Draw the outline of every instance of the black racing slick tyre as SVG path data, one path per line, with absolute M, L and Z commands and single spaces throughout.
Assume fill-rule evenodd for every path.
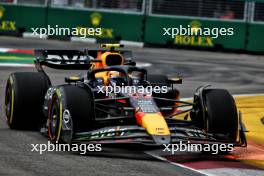
M 55 92 L 52 98 L 51 104 L 49 105 L 48 116 L 48 134 L 50 141 L 54 143 L 58 142 L 63 143 L 71 143 L 74 133 L 88 131 L 92 127 L 94 116 L 93 117 L 94 112 L 93 107 L 93 99 L 91 93 L 86 88 L 73 85 L 65 85 L 59 87 Z
M 40 127 L 40 126 L 45 120 L 42 110 L 45 94 L 49 86 L 49 81 L 43 73 L 33 72 L 15 72 L 17 73 L 12 73 L 9 77 L 7 81 L 5 93 L 5 101 L 6 121 L 8 125 L 11 129 L 15 129 L 34 130 Z
M 233 98 L 227 90 L 219 89 L 210 89 L 205 91 L 205 103 L 207 111 L 207 129 L 209 133 L 220 134 L 227 136 L 230 141 L 231 142 L 235 142 L 238 134 L 238 115 L 236 106 L 235 102 Z

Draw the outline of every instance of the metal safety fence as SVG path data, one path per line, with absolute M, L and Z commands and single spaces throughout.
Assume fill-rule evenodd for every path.
M 257 2 L 255 3 L 254 14 L 254 21 L 260 22 L 264 22 L 264 3 Z
M 143 11 L 143 9 L 144 1 L 142 0 L 52 0 L 51 3 L 51 5 L 57 5 L 68 6 L 85 8 L 104 9 L 125 11 L 130 11 L 139 12 Z
M 245 19 L 245 9 L 246 11 L 245 1 L 231 0 L 228 1 L 224 0 L 183 0 L 185 1 L 179 0 L 151 0 L 150 10 L 150 14 L 155 15 L 168 15 L 175 16 L 196 17 L 209 18 L 229 20 L 241 20 Z
M 56 6 L 82 8 L 92 9 L 96 10 L 98 9 L 102 10 L 117 11 L 122 11 L 135 12 L 135 13 L 139 12 L 143 13 L 144 11 L 145 4 L 145 0 L 0 0 L 0 3 L 18 4 L 25 5 L 31 5 Z
M 262 45 L 264 38 L 262 32 L 264 29 L 264 0 L 0 0 L 0 33 L 4 31 L 15 32 L 25 31 L 28 32 L 33 27 L 47 27 L 47 25 L 65 27 L 100 27 L 103 31 L 102 35 L 97 39 L 108 39 L 114 41 L 118 41 L 122 40 L 161 45 L 179 45 L 182 43 L 189 46 L 205 46 L 254 51 L 264 51 L 264 45 Z M 208 38 L 201 36 L 195 37 L 184 36 L 179 40 L 163 35 L 163 29 L 176 27 L 181 25 L 193 28 L 199 26 L 212 29 L 225 27 L 234 29 L 234 35 L 228 37 Z M 185 39 L 191 42 L 177 42 L 180 41 L 185 41 Z

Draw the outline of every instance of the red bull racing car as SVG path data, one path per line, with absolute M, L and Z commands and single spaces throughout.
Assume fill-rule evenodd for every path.
M 214 143 L 231 143 L 235 146 L 246 146 L 245 129 L 233 98 L 227 90 L 221 89 L 214 89 L 207 86 L 200 87 L 194 92 L 193 101 L 180 101 L 179 92 L 174 85 L 181 83 L 181 79 L 177 77 L 171 78 L 164 75 L 150 75 L 145 68 L 137 67 L 129 51 L 114 49 L 120 45 L 103 45 L 111 49 L 103 50 L 87 50 L 83 51 L 69 50 L 36 50 L 35 66 L 38 72 L 17 72 L 10 75 L 7 81 L 5 99 L 6 121 L 11 129 L 41 129 L 41 132 L 47 135 L 50 141 L 54 142 L 77 143 L 133 143 L 158 146 L 164 144 L 172 144 L 181 141 L 191 141 L 199 143 L 209 142 Z M 52 85 L 49 77 L 44 70 L 43 66 L 57 69 L 88 70 L 85 75 L 65 77 L 65 84 L 59 85 Z M 117 87 L 122 88 L 133 87 L 133 91 L 105 92 Z M 154 87 L 166 87 L 166 91 L 146 91 Z M 183 120 L 176 117 L 185 114 Z M 143 91 L 139 91 L 140 87 Z

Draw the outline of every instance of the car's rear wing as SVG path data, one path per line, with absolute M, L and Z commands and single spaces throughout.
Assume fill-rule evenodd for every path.
M 98 54 L 108 51 L 106 50 L 87 50 L 87 49 L 82 51 L 80 50 L 35 50 L 35 63 L 37 70 L 41 69 L 42 71 L 42 65 L 52 68 L 56 69 L 75 70 L 87 70 L 91 67 L 91 63 L 97 62 L 101 62 L 100 60 L 96 59 L 98 55 Z M 123 50 L 121 51 L 113 51 L 115 52 L 119 52 L 124 57 L 125 61 L 124 65 L 135 65 L 135 64 L 132 60 L 132 51 Z
M 87 55 L 84 51 L 74 50 L 35 50 L 35 58 L 36 56 L 35 63 L 37 69 L 43 65 L 44 65 L 51 68 L 58 69 L 66 69 L 77 70 L 82 69 L 87 70 L 91 67 L 91 62 L 98 62 L 91 56 Z

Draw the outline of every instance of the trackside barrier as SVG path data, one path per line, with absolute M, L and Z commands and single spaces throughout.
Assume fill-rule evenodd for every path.
M 60 27 L 81 28 L 101 28 L 102 35 L 97 36 L 98 39 L 104 39 L 116 41 L 123 40 L 131 41 L 142 42 L 143 33 L 142 29 L 143 23 L 143 15 L 135 13 L 134 14 L 130 13 L 115 12 L 101 11 L 97 11 L 86 9 L 79 10 L 75 8 L 53 7 L 48 7 L 48 13 L 47 18 L 48 24 L 54 27 L 57 25 Z
M 4 33 L 21 34 L 22 32 L 29 31 L 31 27 L 37 27 L 41 28 L 46 26 L 46 16 L 47 18 L 46 12 L 46 8 L 45 6 L 35 5 L 34 6 L 30 5 L 22 5 L 24 6 L 13 4 L 0 4 L 0 33 Z
M 245 1 L 229 0 L 189 0 L 181 1 L 177 0 L 173 1 L 155 0 L 151 0 L 150 3 L 149 14 L 146 19 L 145 42 L 148 43 L 155 43 L 163 45 L 166 44 L 189 47 L 205 47 L 216 48 L 220 47 L 223 48 L 244 50 L 246 47 L 246 39 L 247 27 L 246 20 L 247 4 Z M 190 30 L 195 30 L 199 28 L 205 29 L 206 28 L 212 29 L 217 28 L 233 29 L 233 35 L 224 36 L 219 34 L 218 37 L 199 35 L 192 35 L 188 34 L 178 35 L 173 38 L 167 35 L 162 35 L 164 32 L 164 28 L 179 28 L 180 25 L 185 28 L 190 28 Z
M 93 2 L 104 2 L 102 3 L 92 4 L 89 8 L 79 7 L 72 5 L 59 5 L 46 3 L 41 5 L 10 4 L 4 3 L 0 3 L 0 34 L 14 33 L 19 34 L 26 32 L 32 32 L 31 28 L 41 28 L 49 26 L 53 27 L 58 26 L 64 28 L 102 28 L 102 34 L 95 39 L 91 38 L 85 39 L 82 41 L 94 41 L 99 40 L 108 41 L 129 41 L 130 43 L 137 42 L 151 44 L 209 48 L 220 48 L 236 50 L 244 50 L 256 52 L 264 52 L 264 35 L 262 34 L 264 30 L 264 0 L 187 0 L 183 1 L 177 0 L 173 1 L 163 0 L 136 0 L 128 7 L 133 7 L 132 11 L 123 5 L 133 2 L 128 0 L 116 0 L 121 6 L 115 7 L 108 1 L 90 1 Z M 198 27 L 205 28 L 233 28 L 233 35 L 227 36 L 219 35 L 216 39 L 212 36 L 202 36 L 179 35 L 172 37 L 164 34 L 164 28 L 171 28 L 178 27 L 181 25 L 184 27 L 189 27 L 193 30 Z M 121 2 L 127 2 L 122 4 Z
M 264 52 L 264 33 L 263 35 L 264 27 L 264 0 L 257 0 L 253 2 L 251 2 L 251 13 L 248 25 L 248 30 L 247 41 L 246 50 L 249 51 L 260 52 Z

